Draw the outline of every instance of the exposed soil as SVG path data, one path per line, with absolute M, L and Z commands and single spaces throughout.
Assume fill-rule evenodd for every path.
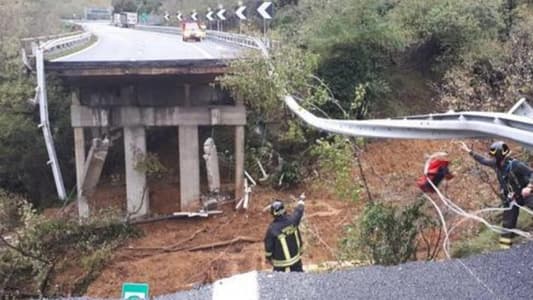
M 255 188 L 249 211 L 235 211 L 230 203 L 223 207 L 224 213 L 206 218 L 174 220 L 138 225 L 144 233 L 143 237 L 131 241 L 115 253 L 111 263 L 106 266 L 99 277 L 89 287 L 87 295 L 93 297 L 120 297 L 122 282 L 149 282 L 152 295 L 158 295 L 188 289 L 200 284 L 246 271 L 270 269 L 263 257 L 263 236 L 271 218 L 268 212 L 263 212 L 263 208 L 274 198 L 280 198 L 290 202 L 302 191 L 306 191 L 308 199 L 303 223 L 305 246 L 303 261 L 307 264 L 335 260 L 343 228 L 357 216 L 366 200 L 366 193 L 362 193 L 362 199 L 357 203 L 339 200 L 327 192 L 301 186 L 298 190 L 279 192 L 264 188 Z M 457 176 L 446 186 L 441 186 L 451 198 L 467 209 L 477 209 L 486 204 L 495 204 L 496 197 L 488 184 L 494 185 L 494 176 L 490 170 L 475 167 L 473 160 L 460 150 L 458 144 L 450 141 L 416 141 L 380 140 L 369 144 L 361 157 L 363 170 L 374 201 L 385 201 L 397 204 L 405 204 L 415 200 L 421 194 L 414 182 L 422 173 L 426 155 L 439 151 L 449 152 L 448 158 L 452 161 L 451 170 Z M 152 211 L 163 214 L 177 211 L 179 192 L 173 183 L 159 183 L 151 186 Z M 97 201 L 101 207 L 111 206 L 124 207 L 124 188 L 118 185 L 100 189 Z M 237 237 L 250 238 L 227 246 L 190 252 L 190 247 L 231 240 Z M 468 234 L 476 228 L 466 222 L 460 234 Z M 485 144 L 476 142 L 476 150 L 485 149 Z M 483 182 L 483 171 L 487 171 L 489 183 Z M 166 252 L 159 249 L 172 246 L 175 250 Z M 360 181 L 360 174 L 356 171 L 354 181 Z

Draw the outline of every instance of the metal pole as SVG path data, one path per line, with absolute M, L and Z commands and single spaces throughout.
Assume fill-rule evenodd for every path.
M 266 45 L 266 29 L 267 31 L 266 19 L 263 19 L 263 41 Z
M 62 200 L 66 200 L 66 193 L 62 176 L 55 150 L 49 122 L 47 102 L 46 81 L 44 70 L 44 56 L 43 49 L 37 47 L 36 56 L 37 82 L 39 90 L 40 122 L 39 127 L 42 128 L 44 138 L 49 158 L 48 164 L 51 165 L 58 196 Z

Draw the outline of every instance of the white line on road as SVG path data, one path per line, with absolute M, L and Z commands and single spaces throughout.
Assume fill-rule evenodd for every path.
M 231 277 L 219 280 L 214 282 L 213 289 L 212 300 L 259 300 L 259 292 L 257 278 L 257 271 L 253 271 L 247 273 L 235 275 Z

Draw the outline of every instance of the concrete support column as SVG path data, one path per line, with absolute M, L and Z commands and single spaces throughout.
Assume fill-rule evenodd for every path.
M 146 137 L 144 127 L 125 127 L 124 130 L 125 167 L 126 171 L 126 181 L 127 211 L 131 217 L 137 217 L 145 215 L 149 212 L 149 206 L 148 189 L 145 171 L 136 169 L 138 161 L 145 158 L 146 154 Z
M 236 126 L 235 129 L 235 199 L 239 200 L 243 197 L 244 181 L 244 170 L 245 138 L 245 131 L 244 126 Z
M 85 139 L 84 132 L 83 128 L 74 128 L 74 134 L 75 156 L 76 165 L 77 193 L 77 197 L 78 213 L 80 218 L 89 218 L 89 209 L 88 202 L 86 197 L 82 195 L 83 177 L 85 162 L 86 153 L 85 152 Z
M 74 130 L 75 161 L 76 172 L 77 194 L 77 198 L 78 214 L 80 219 L 87 218 L 89 217 L 89 210 L 88 201 L 86 197 L 82 195 L 83 177 L 85 165 L 86 156 L 85 145 L 85 138 L 84 129 L 81 127 L 75 127 Z M 71 94 L 71 101 L 72 105 L 80 105 L 79 90 L 74 90 Z
M 179 144 L 179 156 L 180 178 L 180 192 L 181 198 L 180 209 L 183 211 L 196 207 L 194 202 L 200 199 L 199 149 L 198 126 L 179 126 L 178 132 Z

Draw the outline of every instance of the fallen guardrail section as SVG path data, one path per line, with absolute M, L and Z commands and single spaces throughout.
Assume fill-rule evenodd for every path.
M 30 43 L 35 62 L 35 70 L 37 79 L 36 98 L 39 104 L 40 116 L 40 122 L 39 126 L 42 130 L 49 158 L 48 164 L 51 166 L 58 196 L 62 200 L 66 200 L 67 195 L 65 189 L 62 175 L 56 153 L 51 132 L 48 111 L 46 84 L 46 78 L 44 68 L 44 60 L 46 55 L 55 55 L 81 45 L 90 41 L 92 34 L 87 32 L 83 32 L 74 35 L 70 34 L 57 36 L 50 36 L 54 38 L 46 42 L 42 37 L 32 38 L 22 40 L 23 43 Z M 31 61 L 26 54 L 24 44 L 22 48 L 23 61 L 26 66 L 33 70 Z
M 350 120 L 329 119 L 317 117 L 298 104 L 292 95 L 287 92 L 283 99 L 287 107 L 307 124 L 320 130 L 351 136 L 366 137 L 412 139 L 438 139 L 498 137 L 515 141 L 529 149 L 533 149 L 533 109 L 525 99 L 520 99 L 508 113 L 481 112 L 466 111 L 412 116 L 394 119 Z M 257 40 L 257 45 L 265 59 L 269 59 L 268 48 Z M 274 75 L 275 71 L 271 66 L 270 76 Z

